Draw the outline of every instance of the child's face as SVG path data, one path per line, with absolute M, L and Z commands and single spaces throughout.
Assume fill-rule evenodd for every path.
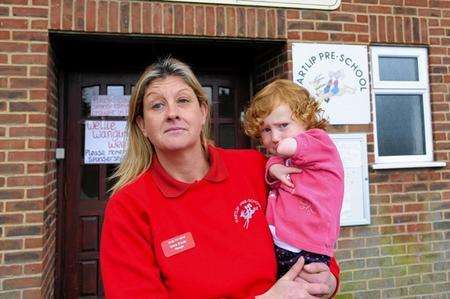
M 282 104 L 274 109 L 265 119 L 261 127 L 261 136 L 262 142 L 266 149 L 272 154 L 276 154 L 276 148 L 279 142 L 283 139 L 287 138 L 294 137 L 302 132 L 306 130 L 303 122 L 295 120 L 292 116 L 292 112 L 289 106 L 285 104 Z

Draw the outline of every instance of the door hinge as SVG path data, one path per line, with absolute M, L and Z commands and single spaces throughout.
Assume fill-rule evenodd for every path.
M 55 156 L 56 160 L 64 160 L 65 158 L 65 148 L 56 148 Z

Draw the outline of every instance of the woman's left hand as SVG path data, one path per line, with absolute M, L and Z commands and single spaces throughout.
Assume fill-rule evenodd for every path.
M 326 264 L 322 263 L 310 263 L 312 264 L 305 265 L 300 273 L 294 281 L 302 282 L 308 284 L 307 289 L 310 295 L 316 296 L 320 298 L 330 298 L 333 294 L 336 288 L 337 282 L 335 276 L 331 273 L 329 268 Z M 329 290 L 325 293 L 324 290 Z

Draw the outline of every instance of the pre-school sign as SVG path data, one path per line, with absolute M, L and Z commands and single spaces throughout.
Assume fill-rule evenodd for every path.
M 363 124 L 370 123 L 370 98 L 368 68 L 367 47 L 358 45 L 317 44 L 306 43 L 294 43 L 292 47 L 293 69 L 293 81 L 308 89 L 313 96 L 320 102 L 323 109 L 331 124 Z
M 86 164 L 119 164 L 126 148 L 126 121 L 85 121 L 85 139 L 84 162 Z

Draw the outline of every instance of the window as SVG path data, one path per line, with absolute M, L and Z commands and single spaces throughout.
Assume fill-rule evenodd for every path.
M 430 102 L 430 95 L 428 77 L 427 48 L 390 47 L 375 46 L 371 48 L 374 114 L 375 152 L 375 168 L 399 168 L 406 167 L 439 166 L 443 165 L 432 165 L 433 157 L 431 119 Z

